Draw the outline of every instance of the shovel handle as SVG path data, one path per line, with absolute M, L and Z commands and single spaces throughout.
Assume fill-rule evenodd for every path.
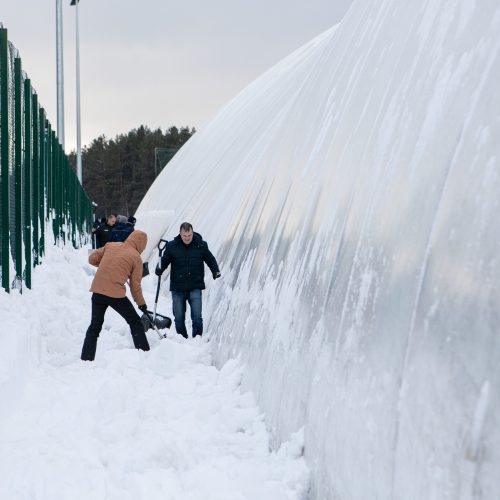
M 156 316 L 156 311 L 159 295 L 161 280 L 161 276 L 158 276 L 158 282 L 156 294 L 154 306 L 153 322 L 155 320 Z
M 158 276 L 158 282 L 156 294 L 155 299 L 155 308 L 157 303 L 158 302 L 160 286 L 161 282 L 161 276 Z
M 158 282 L 155 300 L 154 306 L 153 319 L 153 323 L 156 318 L 156 310 L 158 301 L 161 282 L 161 276 L 158 276 Z M 159 251 L 159 257 L 161 263 L 161 258 L 166 246 L 168 242 L 167 240 L 161 239 L 158 243 L 157 247 Z

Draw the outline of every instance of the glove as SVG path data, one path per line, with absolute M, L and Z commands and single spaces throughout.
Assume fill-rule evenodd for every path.
M 215 272 L 213 274 L 213 278 L 214 280 L 220 277 L 221 277 L 221 275 L 220 271 Z
M 157 276 L 161 276 L 163 272 L 163 270 L 161 268 L 160 264 L 157 264 L 156 268 L 155 269 L 155 273 Z
M 147 309 L 147 305 L 145 304 L 141 305 L 137 307 L 143 312 L 146 313 Z

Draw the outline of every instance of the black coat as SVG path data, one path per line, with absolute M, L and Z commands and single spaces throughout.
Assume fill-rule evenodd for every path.
M 97 231 L 96 229 L 97 248 L 103 247 L 109 240 L 110 238 L 111 232 L 114 226 L 109 225 L 106 223 L 98 227 Z
M 171 264 L 170 283 L 170 291 L 191 291 L 197 289 L 205 289 L 204 274 L 204 265 L 206 262 L 212 273 L 219 273 L 219 268 L 215 258 L 208 248 L 208 244 L 203 240 L 200 234 L 194 233 L 192 242 L 187 246 L 183 243 L 179 234 L 174 240 L 167 243 L 161 261 L 161 266 L 162 272 Z

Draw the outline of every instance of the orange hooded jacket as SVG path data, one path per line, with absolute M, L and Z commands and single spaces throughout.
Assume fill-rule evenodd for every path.
M 130 234 L 125 242 L 115 242 L 109 243 L 90 254 L 88 261 L 92 265 L 98 267 L 90 289 L 92 292 L 115 298 L 121 298 L 126 296 L 125 284 L 129 279 L 129 284 L 132 296 L 138 306 L 145 304 L 141 286 L 143 267 L 142 261 L 140 255 L 145 248 L 147 243 L 147 234 L 139 230 L 135 230 Z

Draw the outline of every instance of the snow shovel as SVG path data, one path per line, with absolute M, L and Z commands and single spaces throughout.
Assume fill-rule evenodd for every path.
M 152 312 L 148 310 L 146 310 L 141 318 L 141 321 L 143 325 L 145 332 L 151 328 L 155 330 L 158 335 L 160 339 L 168 337 L 166 334 L 162 334 L 159 330 L 165 328 L 170 328 L 172 321 L 169 317 L 158 314 L 156 320 L 153 321 L 151 316 Z
M 153 324 L 156 318 L 156 312 L 159 295 L 160 288 L 161 282 L 161 276 L 158 276 L 158 281 L 156 294 L 154 306 L 153 317 Z M 161 265 L 161 260 L 162 254 L 165 249 L 167 242 L 168 244 L 167 240 L 160 239 L 159 243 L 158 243 L 157 247 L 159 251 L 159 257 L 160 263 Z M 162 244 L 163 241 L 163 246 Z

